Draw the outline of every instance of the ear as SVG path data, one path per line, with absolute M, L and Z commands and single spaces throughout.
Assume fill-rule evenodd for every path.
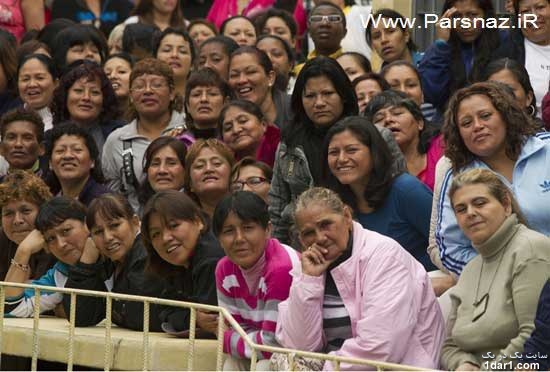
M 38 152 L 38 156 L 43 156 L 45 153 L 45 147 L 43 143 L 40 143 L 39 145 Z
M 528 92 L 526 98 L 526 102 L 527 100 L 526 104 L 528 104 L 525 106 L 529 106 L 533 100 L 534 96 L 533 97 L 533 92 Z
M 512 208 L 511 197 L 508 193 L 505 197 L 503 205 L 505 210 L 505 213 L 507 217 L 509 216 L 513 213 Z
M 5 147 L 3 143 L 4 142 L 0 142 L 0 156 L 6 157 L 5 156 Z
M 420 120 L 418 121 L 418 125 L 419 131 L 422 131 L 424 129 L 425 125 L 423 118 L 422 120 Z
M 271 87 L 273 87 L 276 78 L 276 74 L 274 70 L 273 70 L 268 73 L 268 85 Z
M 345 222 L 351 232 L 352 229 L 353 223 L 353 215 L 352 211 L 350 207 L 346 205 L 344 208 L 344 214 L 343 212 Z
M 204 232 L 205 226 L 203 222 L 200 218 L 200 217 L 197 216 L 196 222 L 198 226 L 200 231 L 203 232 Z
M 268 222 L 268 225 L 266 229 L 266 234 L 269 236 L 267 237 L 271 237 L 272 233 L 272 223 L 270 222 Z
M 91 168 L 92 169 L 94 169 L 95 165 L 95 161 L 92 161 Z
M 131 225 L 137 230 L 140 230 L 141 225 L 139 217 L 137 215 L 133 215 L 130 221 Z
M 404 30 L 404 34 L 405 42 L 408 43 L 410 39 L 410 31 L 407 29 L 408 30 Z

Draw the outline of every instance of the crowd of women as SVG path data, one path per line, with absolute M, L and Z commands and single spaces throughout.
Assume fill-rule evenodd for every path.
M 486 28 L 437 27 L 435 41 L 424 53 L 418 50 L 401 14 L 391 9 L 378 9 L 372 16 L 400 22 L 356 26 L 364 8 L 344 1 L 320 1 L 306 14 L 300 2 L 215 1 L 206 19 L 187 20 L 176 0 L 104 1 L 65 1 L 74 4 L 63 8 L 54 0 L 51 21 L 45 25 L 35 13 L 22 27 L 0 28 L 0 152 L 4 164 L 0 179 L 0 280 L 150 296 L 215 305 L 226 308 L 255 343 L 437 369 L 550 369 L 550 133 L 550 10 L 550 0 L 514 0 L 509 3 L 512 20 L 535 13 L 537 21 L 511 31 Z M 149 329 L 185 337 L 190 326 L 190 310 L 152 305 Z M 225 370 L 248 370 L 253 351 L 237 331 L 228 326 L 223 335 Z M 445 0 L 442 18 L 495 18 L 494 4 L 489 0 Z M 6 288 L 5 314 L 30 318 L 37 299 L 32 289 Z M 143 304 L 115 300 L 111 317 L 118 326 L 136 330 L 143 329 Z M 104 298 L 78 296 L 76 326 L 94 326 L 105 318 Z M 41 292 L 40 312 L 65 318 L 70 312 L 70 298 L 55 292 Z M 197 311 L 198 336 L 217 337 L 218 314 Z M 287 370 L 289 366 L 285 355 L 260 352 L 259 370 Z M 297 357 L 297 369 L 332 370 L 332 363 Z M 341 369 L 358 368 L 342 363 Z

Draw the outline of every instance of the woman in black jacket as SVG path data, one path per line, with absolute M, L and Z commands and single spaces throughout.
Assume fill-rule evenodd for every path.
M 149 275 L 145 271 L 147 253 L 139 234 L 140 222 L 129 203 L 123 196 L 115 194 L 104 194 L 90 204 L 87 214 L 86 221 L 94 243 L 86 246 L 78 263 L 70 268 L 66 287 L 144 296 L 158 296 L 166 286 L 162 279 Z M 112 321 L 122 327 L 137 330 L 143 330 L 143 304 L 139 302 L 117 300 L 112 303 Z M 105 318 L 105 299 L 99 297 L 79 296 L 76 303 L 76 326 L 93 326 Z M 149 330 L 154 331 L 161 331 L 160 313 L 163 307 L 151 304 Z M 65 294 L 63 303 L 66 314 L 70 312 L 70 296 Z
M 186 194 L 173 190 L 165 190 L 157 193 L 150 198 L 145 207 L 142 222 L 142 230 L 144 243 L 148 254 L 148 269 L 166 279 L 169 285 L 160 296 L 177 300 L 213 305 L 217 305 L 217 297 L 215 279 L 215 271 L 217 263 L 224 255 L 223 250 L 208 226 L 208 220 L 197 204 L 190 199 Z M 162 329 L 170 333 L 187 331 L 189 327 L 190 315 L 189 309 L 170 307 L 161 313 Z M 197 324 L 200 329 L 211 334 L 217 334 L 217 314 L 197 311 Z

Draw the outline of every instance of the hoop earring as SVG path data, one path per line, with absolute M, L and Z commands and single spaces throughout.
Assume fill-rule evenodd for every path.
M 528 106 L 529 111 L 528 112 L 531 117 L 534 117 L 536 112 L 536 107 L 532 104 Z

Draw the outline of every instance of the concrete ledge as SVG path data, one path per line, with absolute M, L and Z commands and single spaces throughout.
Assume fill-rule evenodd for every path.
M 163 333 L 149 333 L 150 356 L 150 370 L 186 370 L 189 347 L 188 340 L 174 337 Z M 142 370 L 143 357 L 142 350 L 143 341 L 142 333 L 120 328 L 113 325 L 111 330 L 112 358 L 111 370 Z M 39 324 L 39 359 L 63 363 L 67 362 L 69 326 L 68 320 L 50 317 L 41 317 Z M 105 327 L 101 324 L 95 327 L 75 328 L 73 364 L 103 369 L 104 365 L 105 346 Z M 32 334 L 33 324 L 33 319 L 23 319 L 5 318 L 2 337 L 2 353 L 12 355 L 31 357 L 33 338 Z M 194 354 L 194 370 L 216 370 L 216 340 L 196 340 Z

